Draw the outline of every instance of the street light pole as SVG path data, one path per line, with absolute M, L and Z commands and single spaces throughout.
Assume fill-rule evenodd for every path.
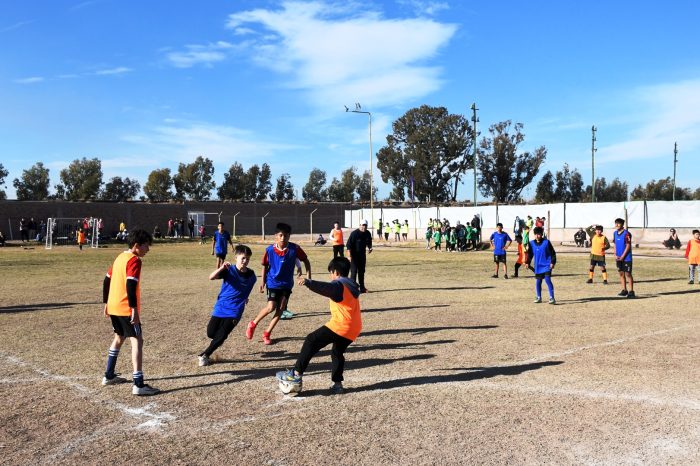
M 592 193 L 591 202 L 595 202 L 595 153 L 597 150 L 595 146 L 596 140 L 596 134 L 597 128 L 594 126 L 592 126 L 592 183 L 591 185 L 592 189 Z
M 477 143 L 477 122 L 479 121 L 477 117 L 477 110 L 476 105 L 474 102 L 471 106 L 472 113 L 473 133 L 473 143 L 474 151 L 473 160 L 474 182 L 473 203 L 476 208 L 477 205 L 477 160 L 478 156 Z
M 369 129 L 369 141 L 370 163 L 370 200 L 371 222 L 371 228 L 374 228 L 373 203 L 373 160 L 372 137 L 372 119 L 371 112 L 367 111 L 362 111 L 359 103 L 355 103 L 355 110 L 350 110 L 346 105 L 345 108 L 346 112 L 359 113 L 368 115 Z
M 674 145 L 674 149 L 673 180 L 673 189 L 672 200 L 675 201 L 676 181 L 676 170 L 678 150 L 677 146 L 677 142 L 675 142 Z

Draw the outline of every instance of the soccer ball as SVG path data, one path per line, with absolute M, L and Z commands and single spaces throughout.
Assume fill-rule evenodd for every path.
M 301 392 L 302 388 L 302 382 L 297 383 L 283 380 L 278 380 L 279 388 L 282 393 L 286 395 L 293 396 L 297 396 Z

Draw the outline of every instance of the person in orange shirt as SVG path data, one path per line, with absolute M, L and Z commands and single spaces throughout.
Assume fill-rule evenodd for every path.
M 339 222 L 334 222 L 334 227 L 330 233 L 330 239 L 333 249 L 333 258 L 340 257 L 344 257 L 344 245 L 343 232 L 339 225 Z
M 82 251 L 83 245 L 84 243 L 85 245 L 85 234 L 84 229 L 80 228 L 77 233 L 77 242 L 80 250 Z
M 144 383 L 144 378 L 142 370 L 142 362 L 143 342 L 140 315 L 141 310 L 140 301 L 140 287 L 141 259 L 149 252 L 153 237 L 146 230 L 136 229 L 131 232 L 128 237 L 129 249 L 118 256 L 109 270 L 103 282 L 103 291 L 104 313 L 105 317 L 110 318 L 115 335 L 109 350 L 106 370 L 101 385 L 111 385 L 126 382 L 126 379 L 114 373 L 120 349 L 127 338 L 130 340 L 133 370 L 133 381 L 132 394 L 141 396 L 158 394 L 159 390 Z
M 694 284 L 695 280 L 695 273 L 697 268 L 700 263 L 700 230 L 695 229 L 693 232 L 693 239 L 689 240 L 686 249 L 685 256 L 688 260 L 689 268 L 689 284 Z M 698 279 L 698 284 L 700 284 L 700 273 Z
M 347 258 L 338 257 L 331 260 L 328 267 L 332 282 L 323 282 L 301 278 L 298 284 L 305 286 L 310 290 L 329 298 L 331 317 L 327 323 L 308 335 L 305 340 L 299 356 L 293 369 L 277 372 L 277 378 L 280 382 L 301 385 L 303 374 L 306 370 L 311 359 L 323 348 L 330 344 L 333 344 L 331 352 L 332 370 L 331 378 L 333 382 L 331 389 L 331 394 L 339 394 L 344 392 L 342 384 L 345 359 L 344 354 L 348 346 L 359 336 L 362 326 L 359 298 L 360 294 L 360 289 L 357 283 L 348 278 L 351 264 Z
M 515 240 L 518 244 L 517 249 L 517 259 L 515 265 L 515 269 L 513 277 L 518 279 L 519 275 L 519 269 L 522 265 L 527 263 L 527 254 L 525 248 L 523 244 L 523 236 L 519 234 L 515 236 Z

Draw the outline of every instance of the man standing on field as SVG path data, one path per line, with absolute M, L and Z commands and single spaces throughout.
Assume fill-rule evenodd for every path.
M 368 224 L 368 220 L 362 220 L 359 228 L 351 233 L 346 244 L 347 252 L 351 262 L 351 279 L 360 285 L 360 293 L 367 293 L 364 280 L 366 261 L 366 253 L 372 253 L 372 238 L 371 233 L 367 230 Z

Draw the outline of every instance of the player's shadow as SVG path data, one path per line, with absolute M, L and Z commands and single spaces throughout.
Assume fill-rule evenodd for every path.
M 99 302 L 67 302 L 65 303 L 40 303 L 21 305 L 15 305 L 0 307 L 0 314 L 9 313 L 14 313 L 29 312 L 47 310 L 64 309 L 79 305 L 91 305 L 102 304 Z
M 695 289 L 691 290 L 671 291 L 663 292 L 659 292 L 655 294 L 665 296 L 674 295 L 680 295 L 689 294 L 700 293 L 700 289 Z
M 371 290 L 370 294 L 382 293 L 384 292 L 407 291 L 436 291 L 459 290 L 479 290 L 495 288 L 494 286 L 449 286 L 445 287 L 413 287 L 407 288 L 387 289 Z
M 362 309 L 361 313 L 383 312 L 394 311 L 410 310 L 415 309 L 422 309 L 435 308 L 448 307 L 451 305 L 445 304 L 435 304 L 433 305 L 426 305 L 404 306 L 399 306 L 383 308 L 376 308 Z
M 385 267 L 392 267 L 413 266 L 420 266 L 424 264 L 423 262 L 415 262 L 413 263 L 402 263 L 382 264 L 372 264 L 372 268 Z
M 636 295 L 634 299 L 631 300 L 623 296 L 616 296 L 603 296 L 591 297 L 569 300 L 557 300 L 557 305 L 582 304 L 591 302 L 608 301 L 626 301 L 641 300 L 648 299 L 656 297 L 656 295 Z
M 675 281 L 679 279 L 677 278 L 671 278 L 665 277 L 667 278 L 648 279 L 636 280 L 635 278 L 634 282 L 637 283 L 647 283 L 664 282 Z
M 479 326 L 452 326 L 430 327 L 399 329 L 387 329 L 364 332 L 361 334 L 363 337 L 383 335 L 393 335 L 407 333 L 414 335 L 421 335 L 437 331 L 448 330 L 483 330 L 497 328 L 499 327 L 496 325 L 483 325 Z

